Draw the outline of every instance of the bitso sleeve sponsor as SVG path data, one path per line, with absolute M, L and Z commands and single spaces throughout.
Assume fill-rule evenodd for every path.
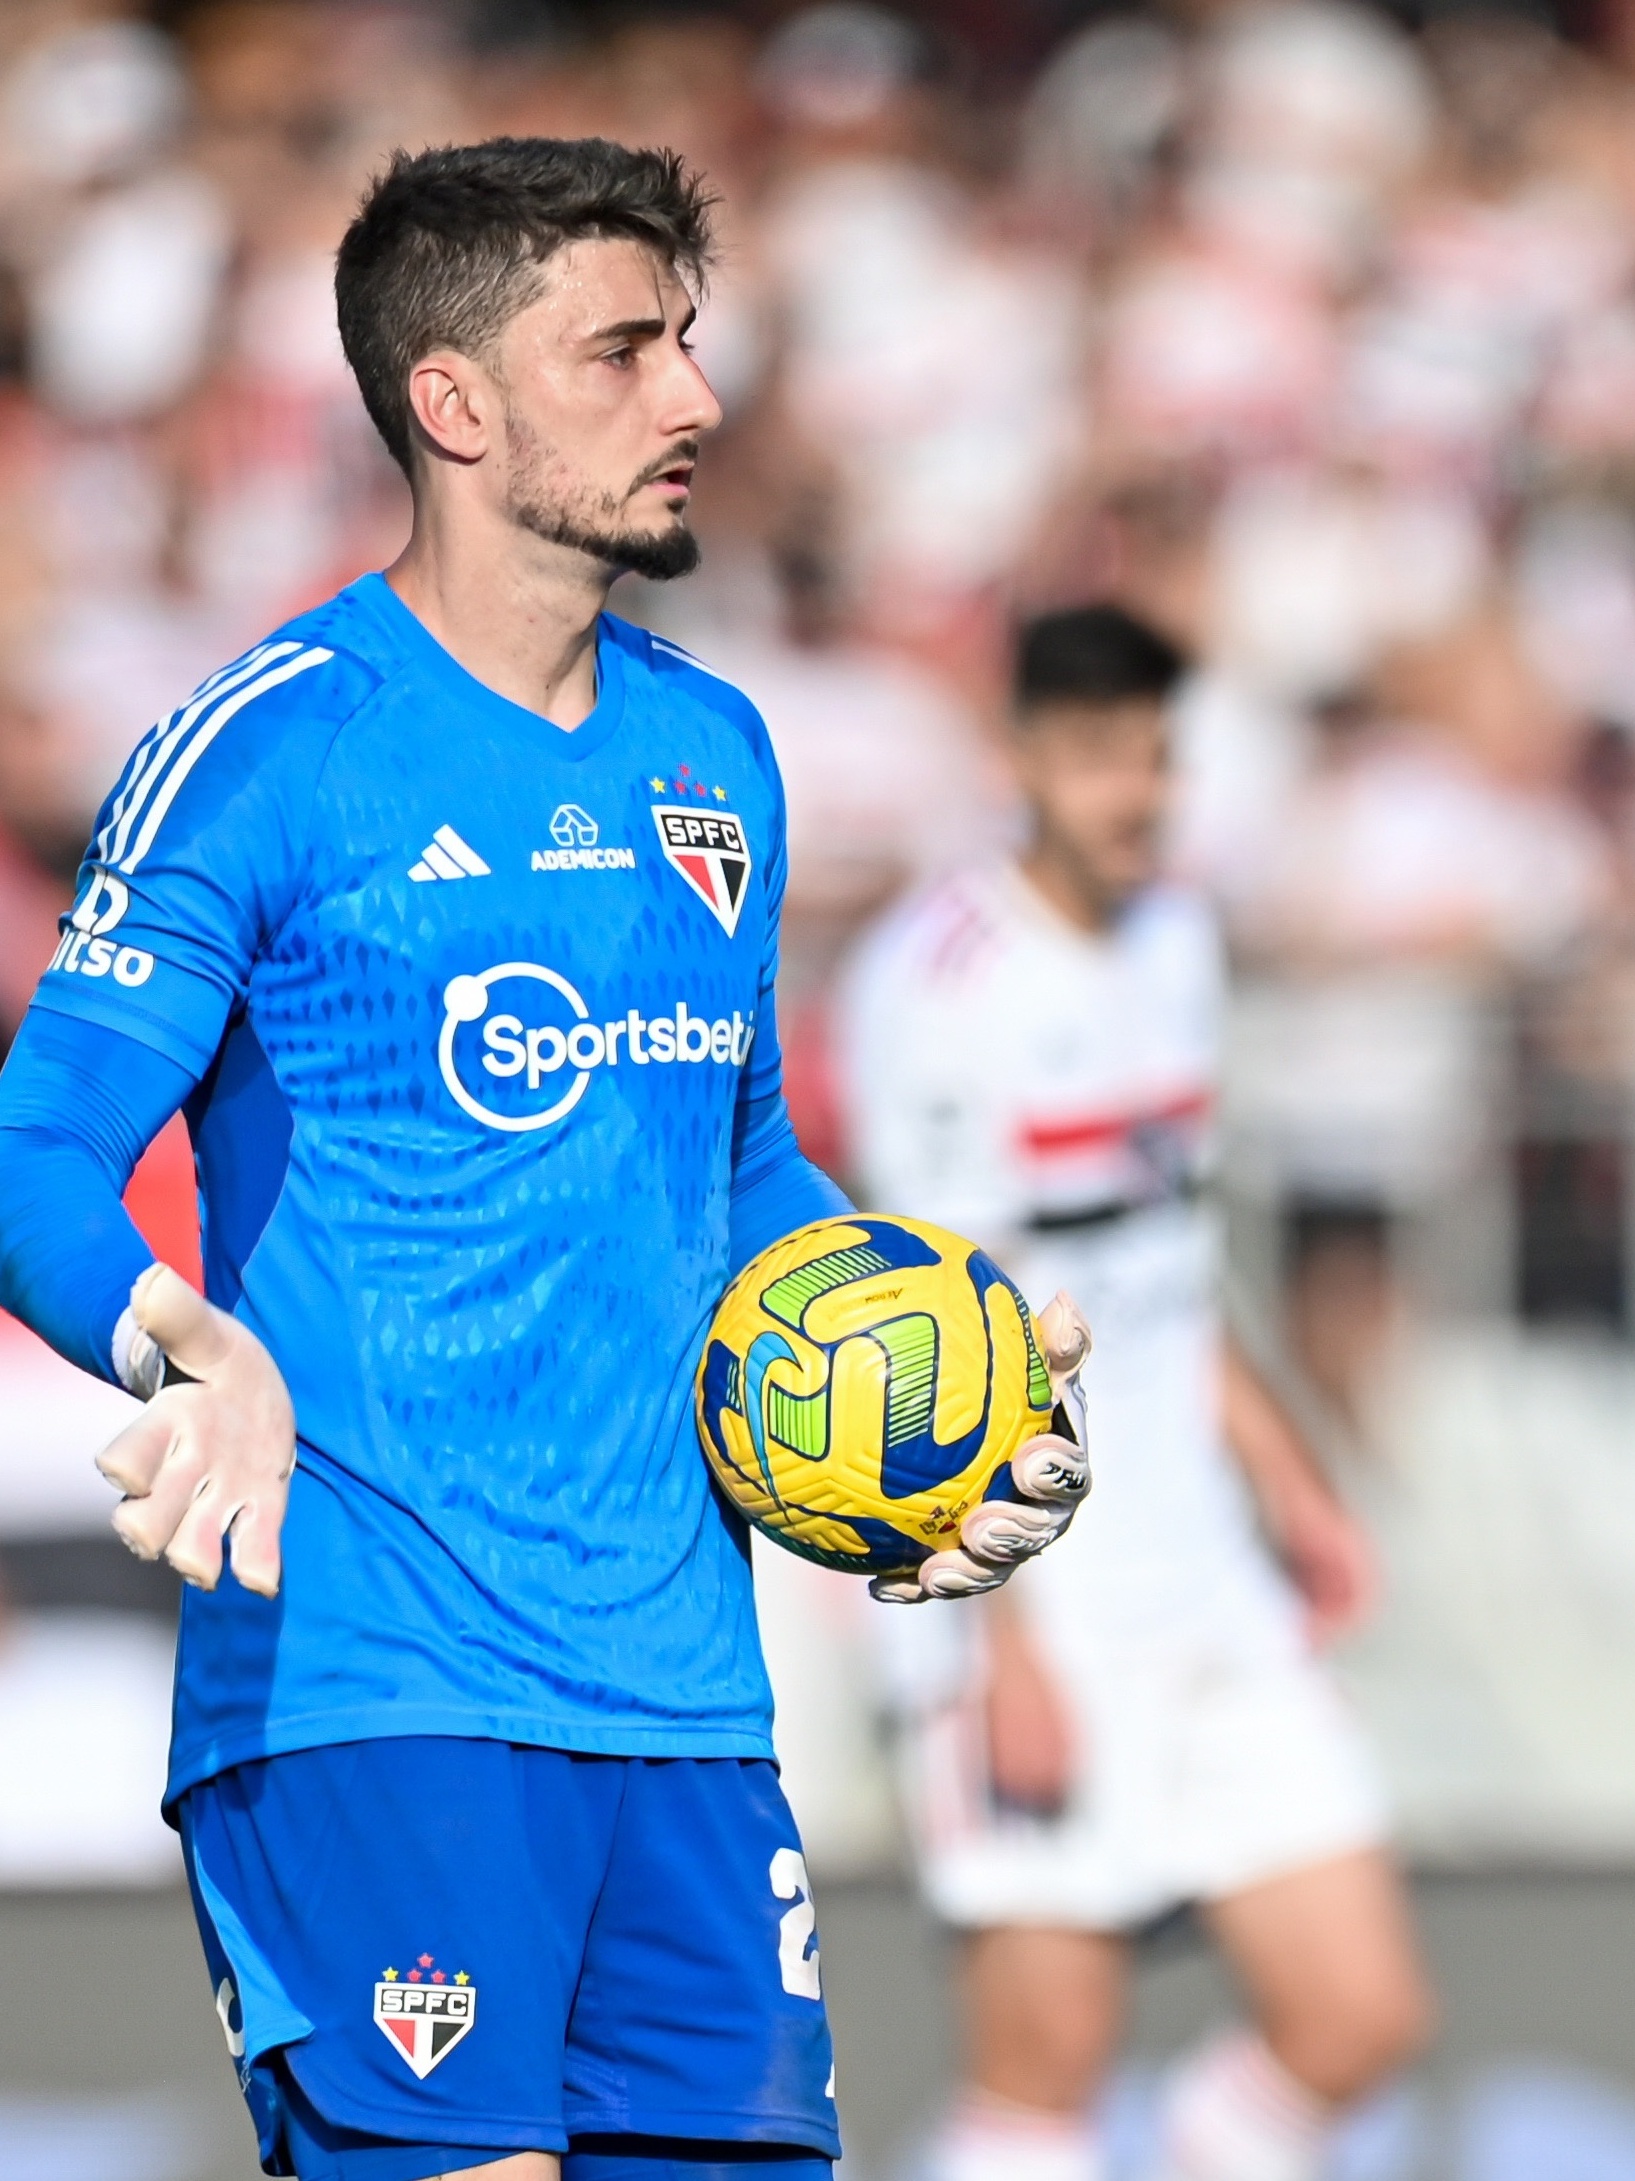
M 105 936 L 121 922 L 129 907 L 130 895 L 125 880 L 97 865 L 85 890 L 72 912 L 48 969 L 95 979 L 111 975 L 115 983 L 130 989 L 145 984 L 154 972 L 155 958 L 151 951 L 120 943 Z

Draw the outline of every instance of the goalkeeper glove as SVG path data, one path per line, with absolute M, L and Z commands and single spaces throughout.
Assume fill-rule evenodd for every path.
M 224 1536 L 229 1541 L 233 1573 L 243 1586 L 270 1598 L 278 1592 L 281 1570 L 279 1535 L 295 1459 L 294 1411 L 284 1381 L 268 1351 L 248 1328 L 204 1299 L 168 1266 L 155 1262 L 137 1280 L 115 1338 L 116 1363 L 127 1387 L 147 1400 L 145 1411 L 98 1456 L 98 1467 L 125 1494 L 113 1517 L 114 1528 L 138 1557 L 153 1560 L 162 1554 L 185 1579 L 203 1589 L 214 1589 L 222 1573 Z
M 1017 1499 L 982 1501 L 961 1522 L 961 1546 L 932 1555 L 912 1571 L 873 1578 L 870 1593 L 882 1602 L 907 1604 L 973 1595 L 1000 1587 L 1023 1561 L 1038 1554 L 1063 1534 L 1089 1488 L 1085 1403 L 1079 1375 L 1091 1347 L 1090 1329 L 1067 1293 L 1059 1292 L 1038 1319 L 1054 1401 L 1054 1431 L 1023 1443 L 1010 1460 Z

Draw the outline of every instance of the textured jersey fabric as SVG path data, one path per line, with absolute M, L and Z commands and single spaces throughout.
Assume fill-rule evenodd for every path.
M 135 1039 L 183 1069 L 200 1178 L 207 1291 L 267 1343 L 292 1389 L 300 1437 L 279 1598 L 260 1600 L 233 1583 L 184 1599 L 171 1790 L 266 1752 L 382 1735 L 455 1734 L 633 1755 L 767 1756 L 769 1700 L 754 1625 L 745 1535 L 709 1488 L 690 1417 L 690 1381 L 707 1319 L 728 1275 L 735 1169 L 745 1176 L 742 1248 L 844 1202 L 798 1155 L 782 1107 L 772 995 L 784 857 L 781 791 L 758 716 L 738 692 L 647 632 L 602 617 L 595 710 L 570 734 L 504 699 L 461 669 L 378 577 L 366 577 L 221 672 L 140 744 L 99 818 L 76 904 L 34 1006 Z

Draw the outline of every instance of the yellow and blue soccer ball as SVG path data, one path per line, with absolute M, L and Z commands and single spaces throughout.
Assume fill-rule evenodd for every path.
M 984 1498 L 1011 1497 L 1009 1459 L 1019 1446 L 1051 1428 L 1052 1396 L 1037 1329 L 1022 1295 L 993 1261 L 967 1240 L 924 1222 L 858 1214 L 815 1221 L 761 1253 L 729 1286 L 710 1327 L 694 1390 L 700 1437 L 714 1475 L 734 1507 L 783 1546 L 827 1567 L 871 1575 L 912 1568 L 932 1553 L 958 1545 L 961 1518 Z

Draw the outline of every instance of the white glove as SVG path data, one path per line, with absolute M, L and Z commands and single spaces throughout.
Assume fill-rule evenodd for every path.
M 999 1587 L 1023 1560 L 1035 1556 L 1062 1535 L 1090 1487 L 1085 1406 L 1079 1374 L 1092 1346 L 1089 1326 L 1070 1297 L 1062 1290 L 1038 1318 L 1058 1426 L 1065 1425 L 1072 1438 L 1058 1431 L 1026 1441 L 1011 1458 L 1011 1472 L 1020 1499 L 983 1501 L 969 1511 L 961 1523 L 961 1546 L 932 1555 L 911 1572 L 873 1578 L 870 1593 L 881 1602 L 908 1604 L 973 1595 Z
M 281 1571 L 279 1536 L 295 1459 L 294 1411 L 274 1359 L 249 1329 L 204 1299 L 170 1267 L 156 1262 L 137 1279 L 115 1345 L 121 1376 L 133 1391 L 151 1395 L 145 1411 L 98 1456 L 98 1467 L 126 1495 L 113 1515 L 113 1526 L 134 1553 L 147 1560 L 163 1556 L 189 1581 L 209 1591 L 221 1578 L 224 1534 L 230 1541 L 232 1570 L 243 1587 L 269 1597 L 277 1594 Z

